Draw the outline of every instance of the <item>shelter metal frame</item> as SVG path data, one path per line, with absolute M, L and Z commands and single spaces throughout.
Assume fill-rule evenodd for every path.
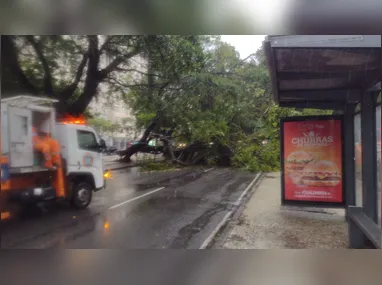
M 334 36 L 268 36 L 264 42 L 264 49 L 269 68 L 275 102 L 282 107 L 332 110 L 336 114 L 343 114 L 344 162 L 345 206 L 349 232 L 349 248 L 365 248 L 370 247 L 381 248 L 381 227 L 378 223 L 378 213 L 377 204 L 378 192 L 377 173 L 381 165 L 377 165 L 376 126 L 376 118 L 375 113 L 378 95 L 381 91 L 381 68 L 382 62 L 381 35 L 338 35 Z M 362 174 L 363 202 L 362 208 L 356 206 L 355 148 L 354 137 L 354 119 L 357 104 L 361 105 Z

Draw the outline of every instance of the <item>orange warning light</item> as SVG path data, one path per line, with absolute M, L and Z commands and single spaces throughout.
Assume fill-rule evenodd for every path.
M 59 121 L 63 124 L 71 124 L 82 125 L 86 125 L 86 120 L 84 116 L 82 115 L 78 117 L 75 117 L 70 115 L 66 115 Z
M 104 175 L 104 179 L 111 179 L 112 177 L 111 171 L 109 170 L 105 172 Z
M 0 216 L 1 220 L 5 220 L 10 219 L 11 215 L 10 212 L 1 212 Z

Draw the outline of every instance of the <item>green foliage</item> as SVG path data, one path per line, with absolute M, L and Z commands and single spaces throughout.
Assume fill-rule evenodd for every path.
M 150 122 L 150 121 L 156 117 L 156 114 L 154 113 L 138 113 L 136 117 L 137 121 L 137 126 L 140 127 L 147 126 Z
M 92 117 L 94 118 L 89 118 L 87 122 L 89 125 L 95 128 L 97 132 L 102 133 L 113 133 L 118 131 L 122 129 L 123 128 L 120 124 L 109 121 L 104 119 L 100 117 Z
M 123 94 L 129 92 L 131 86 L 135 86 L 137 74 L 143 78 L 135 91 L 147 93 L 153 88 L 153 84 L 160 84 L 179 80 L 179 75 L 188 72 L 198 72 L 204 62 L 203 58 L 204 54 L 200 41 L 204 36 L 168 36 L 164 35 L 152 36 L 139 35 L 111 36 L 64 36 L 6 36 L 5 46 L 12 52 L 10 57 L 3 56 L 7 60 L 2 60 L 2 68 L 7 71 L 3 77 L 3 93 L 10 94 L 20 92 L 48 96 L 59 99 L 59 112 L 66 112 L 83 113 L 92 99 L 96 97 L 101 84 L 105 98 L 111 101 Z M 150 70 L 160 70 L 160 74 L 152 74 L 153 80 L 147 80 L 145 71 L 146 67 Z M 151 105 L 150 109 L 154 110 L 158 107 L 155 98 L 151 97 L 148 101 Z M 147 59 L 136 69 L 131 66 L 137 62 L 136 56 L 139 56 L 138 60 Z
M 206 113 L 199 114 L 199 118 L 194 120 L 190 124 L 191 141 L 198 141 L 202 142 L 207 143 L 211 142 L 211 139 L 214 138 L 221 140 L 223 140 L 229 131 L 229 127 L 224 119 L 220 118 L 215 114 L 211 112 L 204 112 Z
M 167 49 L 171 55 L 165 53 L 163 62 L 163 56 L 153 52 L 150 58 L 152 63 L 153 73 L 157 74 L 155 81 L 160 87 L 149 90 L 149 88 L 134 88 L 124 97 L 136 113 L 138 126 L 147 126 L 152 119 L 159 116 L 162 129 L 173 129 L 175 137 L 187 143 L 198 141 L 207 144 L 213 142 L 230 148 L 234 152 L 233 165 L 253 171 L 271 171 L 279 169 L 279 122 L 281 117 L 320 114 L 325 113 L 317 110 L 301 110 L 282 108 L 278 107 L 273 101 L 272 90 L 264 55 L 262 50 L 257 51 L 255 56 L 246 61 L 241 60 L 235 48 L 221 41 L 219 37 L 200 37 L 196 40 L 203 43 L 204 50 L 201 55 L 200 44 L 193 48 L 194 43 L 183 38 L 169 37 Z M 216 160 L 215 149 L 211 147 L 211 153 L 206 154 L 206 159 L 213 164 Z M 183 53 L 189 59 L 196 59 L 202 63 L 192 63 L 184 64 Z M 268 144 L 262 145 L 262 140 L 268 140 Z
M 277 171 L 280 166 L 280 147 L 279 140 L 275 139 L 269 140 L 267 144 L 263 145 L 261 141 L 256 140 L 248 138 L 244 141 L 242 141 L 238 144 L 235 155 L 233 157 L 232 162 L 234 166 L 255 172 L 264 172 Z
M 271 102 L 266 115 L 258 121 L 256 131 L 256 139 L 249 138 L 239 144 L 236 152 L 233 158 L 233 162 L 234 166 L 241 167 L 254 172 L 266 172 L 279 170 L 280 164 L 280 139 L 279 135 L 280 121 L 281 117 L 300 116 L 327 115 L 331 113 L 331 111 L 326 111 L 307 109 L 299 110 L 288 108 L 281 108 Z M 262 145 L 262 140 L 265 140 L 269 143 Z
M 281 117 L 328 114 L 328 111 L 302 110 L 278 107 L 273 101 L 271 83 L 263 50 L 260 49 L 246 60 L 242 60 L 233 46 L 221 41 L 220 36 L 188 36 L 157 35 L 153 36 L 34 36 L 49 68 L 46 68 L 29 38 L 22 36 L 16 37 L 19 65 L 31 84 L 41 93 L 49 89 L 46 83 L 47 75 L 51 74 L 52 96 L 58 98 L 69 106 L 79 101 L 86 108 L 92 98 L 96 96 L 100 83 L 107 87 L 104 93 L 112 100 L 120 96 L 135 113 L 135 125 L 140 128 L 148 126 L 154 118 L 158 119 L 160 130 L 173 130 L 173 135 L 177 140 L 188 143 L 197 141 L 227 147 L 234 153 L 233 166 L 242 167 L 252 171 L 273 171 L 279 167 L 279 122 Z M 126 117 L 120 125 L 109 121 L 87 111 L 88 122 L 98 131 L 108 133 L 121 130 L 134 121 Z M 144 68 L 138 71 L 131 67 L 134 55 L 139 55 L 143 61 Z M 211 147 L 211 153 L 205 156 L 212 164 L 216 159 L 215 147 Z M 74 80 L 80 68 L 82 59 L 86 59 L 86 65 L 78 80 Z M 95 68 L 92 72 L 87 72 L 92 63 Z M 268 140 L 268 144 L 263 145 L 262 140 Z M 85 57 L 91 50 L 92 57 Z M 137 71 L 140 76 L 136 77 Z
M 140 170 L 143 172 L 147 172 L 156 171 L 154 172 L 164 171 L 177 170 L 183 168 L 178 165 L 173 164 L 165 161 L 147 161 L 140 166 Z

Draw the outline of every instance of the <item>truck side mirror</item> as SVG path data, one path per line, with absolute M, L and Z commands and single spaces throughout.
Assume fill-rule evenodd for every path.
M 100 139 L 100 140 L 99 144 L 101 148 L 106 148 L 106 146 L 107 148 L 106 143 L 104 139 Z

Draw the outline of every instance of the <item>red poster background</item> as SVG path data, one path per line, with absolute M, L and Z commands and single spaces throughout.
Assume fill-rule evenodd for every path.
M 340 203 L 343 202 L 342 160 L 342 149 L 341 120 L 327 120 L 302 121 L 288 122 L 284 122 L 284 135 L 283 139 L 284 149 L 284 200 Z M 303 182 L 296 182 L 285 168 L 289 154 L 295 151 L 304 151 L 313 155 L 317 161 L 325 160 L 336 164 L 341 176 L 341 180 L 337 186 L 316 186 L 304 185 Z M 300 144 L 296 143 L 296 139 L 307 136 L 320 137 L 320 138 L 332 136 L 333 140 L 324 144 Z

